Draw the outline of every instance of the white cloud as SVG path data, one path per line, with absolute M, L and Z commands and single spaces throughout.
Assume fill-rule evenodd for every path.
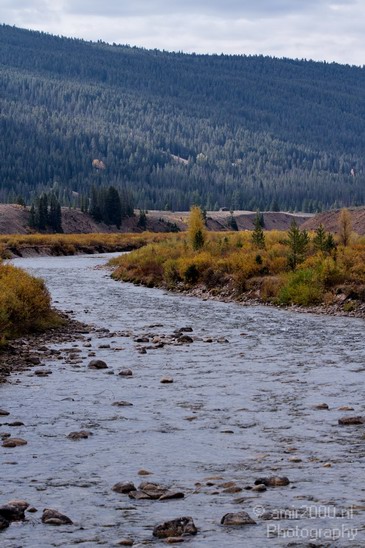
M 0 13 L 3 22 L 27 28 L 32 28 L 60 35 L 80 37 L 89 40 L 101 39 L 108 42 L 124 43 L 151 48 L 202 53 L 236 53 L 259 54 L 333 61 L 352 64 L 364 65 L 365 37 L 362 27 L 365 19 L 365 2 L 359 0 L 132 0 L 0 0 Z

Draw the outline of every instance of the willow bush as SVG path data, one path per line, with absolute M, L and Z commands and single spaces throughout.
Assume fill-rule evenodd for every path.
M 59 325 L 63 322 L 56 312 L 52 309 L 50 296 L 43 280 L 31 276 L 21 269 L 10 265 L 0 264 L 0 344 L 3 344 L 10 339 L 29 333 L 43 330 Z
M 203 248 L 194 250 L 188 234 L 170 235 L 161 241 L 146 246 L 114 260 L 114 278 L 145 284 L 177 289 L 191 288 L 197 286 L 215 293 L 223 290 L 238 298 L 245 295 L 258 298 L 262 301 L 285 305 L 295 304 L 302 306 L 336 302 L 336 292 L 344 292 L 346 296 L 357 295 L 359 299 L 365 300 L 365 238 L 361 237 L 352 238 L 353 242 L 344 247 L 339 240 L 327 251 L 318 249 L 316 241 L 316 233 L 309 234 L 305 249 L 301 250 L 301 261 L 296 263 L 294 270 L 290 259 L 292 251 L 288 243 L 288 233 L 275 231 L 265 233 L 265 248 L 258 248 L 252 238 L 252 232 L 207 233 Z

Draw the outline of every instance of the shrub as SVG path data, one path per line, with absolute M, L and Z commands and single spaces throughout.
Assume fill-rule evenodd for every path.
M 310 269 L 302 269 L 287 275 L 286 283 L 280 288 L 277 298 L 277 302 L 284 305 L 295 304 L 302 306 L 308 306 L 320 303 L 323 298 L 323 289 L 314 271 Z
M 11 265 L 0 265 L 0 324 L 1 342 L 3 343 L 8 339 L 25 334 L 30 332 L 42 330 L 59 324 L 61 320 L 55 312 L 51 309 L 50 297 L 43 280 L 31 276 L 22 270 Z

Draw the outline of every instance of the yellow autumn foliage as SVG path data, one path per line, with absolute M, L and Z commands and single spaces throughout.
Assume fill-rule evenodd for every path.
M 59 325 L 61 321 L 57 314 L 52 310 L 49 293 L 42 280 L 31 276 L 19 268 L 9 265 L 0 264 L 0 345 L 10 339 L 31 332 L 42 330 L 52 326 Z
M 318 251 L 313 240 L 316 233 L 311 233 L 303 262 L 293 273 L 288 266 L 288 258 L 289 252 L 286 232 L 273 231 L 265 233 L 265 249 L 259 249 L 253 245 L 250 230 L 245 232 L 205 233 L 204 248 L 196 250 L 192 247 L 190 234 L 165 235 L 161 241 L 146 246 L 114 260 L 113 264 L 116 268 L 114 278 L 150 285 L 166 287 L 174 289 L 198 286 L 216 292 L 227 290 L 238 298 L 245 295 L 280 304 L 297 304 L 305 306 L 322 302 L 329 303 L 336 300 L 336 291 L 344 292 L 345 296 L 353 294 L 365 299 L 365 237 L 355 237 L 345 246 L 341 245 L 339 236 L 335 246 L 328 252 Z

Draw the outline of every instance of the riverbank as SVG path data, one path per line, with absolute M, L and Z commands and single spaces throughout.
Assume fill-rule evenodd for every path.
M 146 246 L 129 254 L 112 260 L 109 265 L 114 269 L 112 277 L 117 280 L 170 290 L 192 295 L 202 298 L 256 305 L 284 307 L 293 310 L 340 316 L 365 318 L 365 272 L 364 268 L 365 242 L 357 236 L 347 247 L 331 239 L 331 248 L 327 251 L 324 245 L 331 236 L 323 232 L 311 236 L 298 230 L 298 234 L 278 232 L 273 232 L 261 236 L 265 239 L 259 245 L 254 241 L 252 232 L 235 234 L 229 233 L 223 237 L 217 233 L 208 235 L 202 249 L 194 250 L 187 239 L 174 238 Z M 305 249 L 299 254 L 290 238 L 306 237 Z
M 174 289 L 170 287 L 159 287 L 162 289 L 201 299 L 205 301 L 209 300 L 228 303 L 235 303 L 250 307 L 261 306 L 289 310 L 293 312 L 332 316 L 337 317 L 351 317 L 361 319 L 365 319 L 365 303 L 349 299 L 344 299 L 344 295 L 338 295 L 338 303 L 326 304 L 321 304 L 305 307 L 293 304 L 289 305 L 279 305 L 272 302 L 264 301 L 253 294 L 236 294 L 234 289 L 210 290 L 203 286 L 199 286 L 194 288 L 178 287 Z M 345 310 L 343 305 L 347 303 L 350 310 Z
M 13 373 L 34 370 L 36 375 L 43 376 L 48 373 L 43 368 L 47 359 L 54 358 L 62 353 L 57 350 L 52 349 L 51 346 L 67 343 L 73 343 L 83 338 L 92 331 L 93 327 L 72 318 L 67 314 L 57 311 L 57 315 L 62 319 L 62 324 L 57 327 L 51 328 L 44 332 L 29 334 L 23 337 L 11 340 L 6 346 L 0 349 L 0 384 L 7 382 L 7 378 Z
M 83 254 L 110 253 L 115 252 L 126 252 L 137 249 L 151 242 L 157 242 L 170 236 L 162 233 L 153 233 L 145 232 L 138 234 L 104 234 L 100 233 L 84 234 L 44 234 L 12 235 L 0 236 L 0 259 L 9 259 L 23 257 L 50 256 L 69 256 Z

